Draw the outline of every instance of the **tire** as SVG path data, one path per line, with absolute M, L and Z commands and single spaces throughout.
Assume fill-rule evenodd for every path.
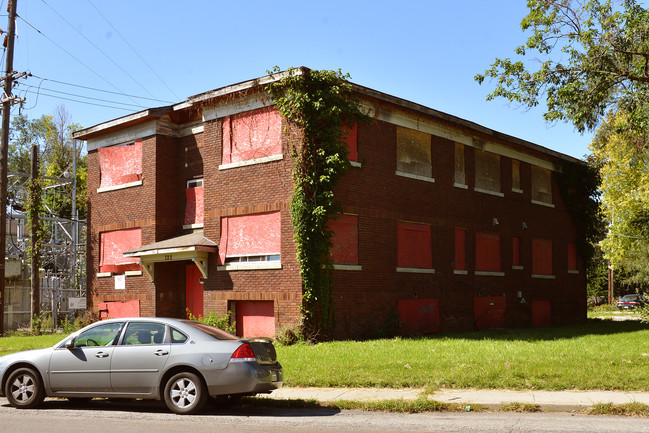
M 173 412 L 179 414 L 194 414 L 201 410 L 207 399 L 207 391 L 202 381 L 197 375 L 188 372 L 184 372 L 175 375 L 167 382 L 164 391 L 164 401 L 168 408 Z
M 43 385 L 39 374 L 30 368 L 20 368 L 13 372 L 9 377 L 5 386 L 5 395 L 10 405 L 16 408 L 23 409 L 28 409 L 37 407 L 43 402 L 45 395 Z

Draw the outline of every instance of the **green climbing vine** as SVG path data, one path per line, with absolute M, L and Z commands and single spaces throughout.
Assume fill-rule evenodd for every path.
M 292 148 L 294 190 L 290 204 L 290 209 L 303 287 L 303 307 L 304 324 L 303 334 L 311 338 L 320 338 L 333 328 L 333 306 L 330 250 L 332 235 L 327 223 L 342 209 L 334 197 L 334 188 L 350 164 L 347 158 L 348 148 L 344 140 L 348 130 L 343 126 L 352 126 L 366 118 L 359 109 L 359 104 L 353 94 L 348 74 L 344 74 L 340 71 L 300 69 L 289 69 L 276 81 L 269 85 L 269 91 L 276 107 L 289 124 L 298 126 L 302 137 Z M 278 74 L 280 69 L 276 66 L 270 74 Z

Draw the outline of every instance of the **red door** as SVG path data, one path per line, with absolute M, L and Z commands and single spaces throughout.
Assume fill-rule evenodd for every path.
M 203 316 L 203 285 L 201 279 L 202 275 L 198 268 L 195 264 L 186 265 L 186 307 L 192 315 L 196 317 Z
M 236 323 L 238 336 L 245 338 L 250 337 L 273 337 L 275 333 L 274 303 L 271 301 L 258 302 L 260 301 L 241 301 L 236 303 Z

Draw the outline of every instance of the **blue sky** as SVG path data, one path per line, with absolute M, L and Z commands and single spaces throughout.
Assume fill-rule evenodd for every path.
M 524 0 L 316 1 L 219 1 L 196 0 L 176 1 L 110 0 L 18 0 L 17 37 L 13 70 L 31 72 L 33 77 L 21 81 L 13 93 L 27 97 L 22 112 L 32 118 L 53 113 L 56 106 L 63 104 L 74 122 L 87 127 L 151 107 L 180 102 L 192 95 L 265 75 L 273 67 L 305 66 L 316 69 L 339 69 L 351 75 L 351 81 L 479 124 L 579 158 L 587 154 L 591 135 L 581 135 L 569 124 L 550 125 L 543 121 L 541 108 L 530 110 L 509 105 L 503 100 L 486 102 L 485 97 L 492 87 L 489 83 L 479 86 L 474 80 L 475 74 L 482 72 L 498 57 L 512 57 L 514 48 L 527 38 L 518 25 L 527 11 Z M 6 0 L 1 0 L 0 28 L 6 29 Z

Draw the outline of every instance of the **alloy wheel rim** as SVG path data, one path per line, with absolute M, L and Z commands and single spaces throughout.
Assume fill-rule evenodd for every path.
M 175 382 L 175 383 L 171 390 L 171 399 L 175 405 L 181 408 L 185 408 L 190 406 L 196 401 L 197 395 L 197 389 L 194 383 L 188 379 L 184 378 Z
M 34 392 L 34 383 L 31 377 L 27 375 L 23 375 L 18 377 L 17 377 L 12 386 L 12 394 L 14 398 L 18 401 L 23 402 L 27 401 L 33 396 Z

